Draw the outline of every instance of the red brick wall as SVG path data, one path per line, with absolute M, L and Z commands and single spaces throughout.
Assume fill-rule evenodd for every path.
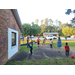
M 11 9 L 0 9 L 0 65 L 3 64 L 5 64 L 7 62 L 8 58 L 8 32 L 7 34 L 8 28 L 10 28 L 18 31 L 19 35 L 19 37 L 17 38 L 19 38 L 18 42 L 19 40 L 19 44 L 18 48 L 19 46 L 18 50 L 20 50 L 20 29 L 16 21 L 15 17 L 14 17 L 12 12 Z

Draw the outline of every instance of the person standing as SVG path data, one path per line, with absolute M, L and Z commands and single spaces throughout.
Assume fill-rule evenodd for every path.
M 66 43 L 65 48 L 65 53 L 68 58 L 69 54 L 70 49 L 68 45 L 68 43 Z
M 22 39 L 24 45 L 24 36 L 22 36 Z
M 28 47 L 29 41 L 29 37 L 27 37 L 27 49 Z
M 39 36 L 37 40 L 38 47 L 39 47 L 40 41 Z
M 60 50 L 61 45 L 61 41 L 60 37 L 58 37 L 57 44 L 58 50 L 59 48 L 58 52 L 60 52 L 61 48 Z
M 51 50 L 53 50 L 52 43 L 53 45 L 52 39 L 50 39 L 50 46 Z
M 45 46 L 45 37 L 43 37 L 43 41 L 42 46 L 44 44 Z

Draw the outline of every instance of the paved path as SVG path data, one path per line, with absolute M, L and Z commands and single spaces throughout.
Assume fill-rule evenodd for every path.
M 70 58 L 70 55 L 73 54 L 75 55 L 75 50 L 70 51 L 70 53 L 69 57 L 66 57 L 65 54 L 65 50 L 61 50 L 59 53 L 58 50 L 59 49 L 53 48 L 53 50 L 50 50 L 50 46 L 49 45 L 45 45 L 45 46 L 40 45 L 40 47 L 35 50 L 33 50 L 33 54 L 31 56 L 30 53 L 27 51 L 20 51 L 17 53 L 9 60 L 7 61 L 16 61 L 29 60 L 33 60 L 46 59 L 55 59 L 66 58 Z

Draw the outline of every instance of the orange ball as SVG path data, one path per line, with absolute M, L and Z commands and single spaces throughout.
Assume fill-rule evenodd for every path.
M 74 58 L 74 55 L 71 55 L 71 58 Z

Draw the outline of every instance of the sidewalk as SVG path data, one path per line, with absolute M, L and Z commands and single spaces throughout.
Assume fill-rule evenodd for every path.
M 9 60 L 7 61 L 16 61 L 29 60 L 33 60 L 46 59 L 55 59 L 66 58 L 70 58 L 71 54 L 75 54 L 75 51 L 72 50 L 70 53 L 69 57 L 66 57 L 65 52 L 65 50 L 61 50 L 59 53 L 58 50 L 59 49 L 53 48 L 53 50 L 50 50 L 50 45 L 46 45 L 44 46 L 40 45 L 40 47 L 35 50 L 33 50 L 33 54 L 31 56 L 30 53 L 27 51 L 20 51 L 17 53 Z

